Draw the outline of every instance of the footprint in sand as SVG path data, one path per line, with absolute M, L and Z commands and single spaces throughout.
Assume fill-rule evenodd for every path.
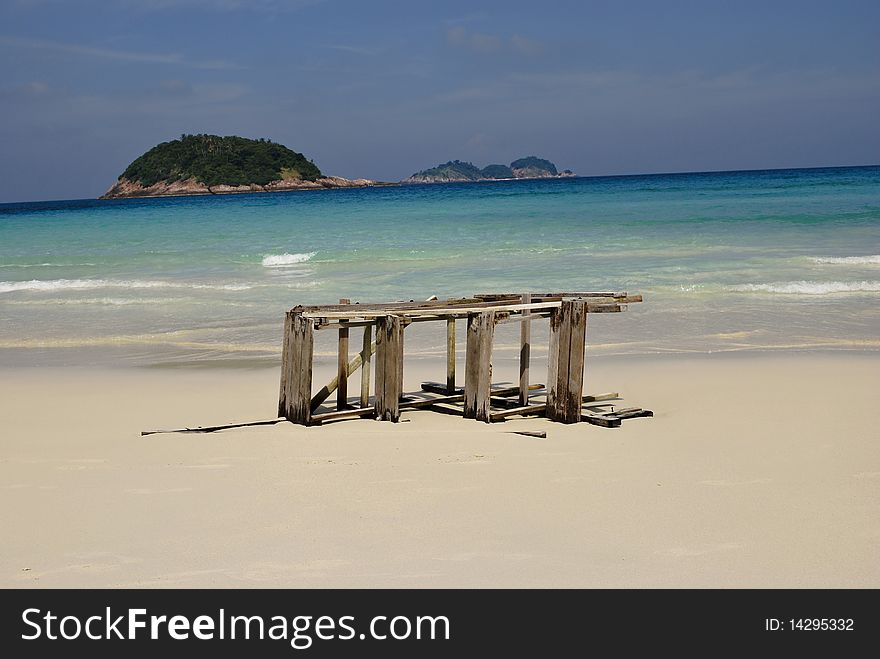
M 165 494 L 186 492 L 195 490 L 191 487 L 179 487 L 177 488 L 162 489 L 142 488 L 131 488 L 123 490 L 125 493 L 141 495 Z
M 742 486 L 768 483 L 772 482 L 772 478 L 759 478 L 755 479 L 742 481 L 718 480 L 708 480 L 700 481 L 700 484 L 712 486 Z
M 699 547 L 674 547 L 657 553 L 664 553 L 674 557 L 679 557 L 683 558 L 700 556 L 711 553 L 726 551 L 732 551 L 746 547 L 745 543 L 718 543 L 720 544 L 697 546 Z

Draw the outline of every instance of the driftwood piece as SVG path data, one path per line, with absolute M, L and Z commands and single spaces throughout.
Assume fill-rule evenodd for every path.
M 546 431 L 506 431 L 510 434 L 516 434 L 531 437 L 542 438 L 542 439 L 547 437 Z
M 139 435 L 144 436 L 157 434 L 174 433 L 209 433 L 221 430 L 244 427 L 274 425 L 288 420 L 283 418 L 277 418 L 279 419 L 236 423 L 211 426 L 205 426 L 189 427 L 178 429 L 166 429 L 142 431 Z

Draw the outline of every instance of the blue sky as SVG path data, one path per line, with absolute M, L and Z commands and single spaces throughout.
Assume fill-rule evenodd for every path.
M 199 132 L 271 138 L 309 156 L 328 174 L 395 180 L 442 161 L 458 158 L 484 165 L 535 153 L 583 175 L 880 163 L 880 2 L 673 2 L 466 2 L 269 0 L 0 0 L 0 201 L 94 197 L 105 191 L 133 158 L 160 141 Z

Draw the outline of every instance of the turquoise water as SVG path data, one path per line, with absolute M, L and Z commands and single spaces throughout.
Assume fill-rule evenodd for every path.
M 55 202 L 0 205 L 0 364 L 254 364 L 278 360 L 282 312 L 299 303 L 333 303 L 340 297 L 369 301 L 458 296 L 481 292 L 612 289 L 644 294 L 646 301 L 623 314 L 590 317 L 588 348 L 597 354 L 799 349 L 880 349 L 880 167 L 863 167 L 523 181 L 140 200 Z M 424 325 L 406 342 L 409 352 L 430 355 L 443 350 L 444 332 Z M 499 352 L 514 344 L 515 332 L 499 334 Z M 328 336 L 318 353 L 330 355 Z

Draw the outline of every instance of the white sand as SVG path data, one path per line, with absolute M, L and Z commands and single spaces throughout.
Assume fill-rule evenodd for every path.
M 404 423 L 349 421 L 308 429 L 287 424 L 203 434 L 139 436 L 139 430 L 272 417 L 277 395 L 277 371 L 9 369 L 0 372 L 0 528 L 0 587 L 182 586 L 608 587 L 880 587 L 880 438 L 876 418 L 880 393 L 880 356 L 867 354 L 791 354 L 776 356 L 588 360 L 588 392 L 621 391 L 624 405 L 654 408 L 656 418 L 628 420 L 617 430 L 528 419 L 490 425 L 429 412 L 404 413 Z M 444 366 L 422 363 L 407 370 L 408 384 L 442 377 Z M 546 441 L 508 433 L 516 429 L 547 429 Z

